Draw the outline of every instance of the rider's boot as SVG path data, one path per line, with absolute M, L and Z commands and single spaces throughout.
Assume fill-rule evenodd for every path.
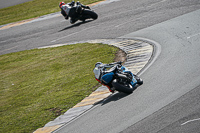
M 113 87 L 108 90 L 112 93 L 116 92 L 115 91 L 115 88 Z

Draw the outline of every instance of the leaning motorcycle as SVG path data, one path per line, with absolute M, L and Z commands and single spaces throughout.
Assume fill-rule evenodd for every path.
M 93 71 L 95 75 L 95 79 L 103 85 L 107 87 L 110 91 L 110 92 L 114 93 L 115 90 L 121 92 L 127 93 L 129 94 L 133 92 L 136 88 L 136 87 L 141 85 L 143 84 L 143 80 L 136 75 L 135 75 L 125 67 L 122 64 L 122 62 L 118 62 L 109 64 L 104 64 L 100 62 L 97 62 Z

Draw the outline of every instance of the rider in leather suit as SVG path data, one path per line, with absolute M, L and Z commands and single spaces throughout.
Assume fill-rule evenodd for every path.
M 73 24 L 78 20 L 78 16 L 80 15 L 82 10 L 80 9 L 83 8 L 90 9 L 90 7 L 88 6 L 83 5 L 79 2 L 76 2 L 76 5 L 74 1 L 73 1 L 70 3 L 65 4 L 64 2 L 60 2 L 59 6 L 61 10 L 61 14 L 66 18 L 64 19 L 68 19 L 70 16 L 71 20 L 70 18 L 70 23 Z

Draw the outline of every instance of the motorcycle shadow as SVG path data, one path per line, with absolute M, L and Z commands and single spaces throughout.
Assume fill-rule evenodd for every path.
M 95 104 L 95 105 L 100 104 L 102 105 L 100 106 L 102 106 L 110 102 L 117 101 L 123 98 L 126 98 L 124 97 L 131 95 L 126 93 L 121 92 L 117 92 L 115 93 L 114 93 L 105 99 Z M 139 86 L 140 85 L 137 85 L 134 87 L 133 94 L 134 92 Z
M 115 93 L 108 97 L 103 101 L 102 100 L 101 106 L 102 106 L 108 103 L 119 100 L 129 95 L 129 94 L 124 93 L 120 92 L 116 92 L 118 93 Z
M 72 25 L 65 28 L 59 31 L 60 32 L 70 29 L 76 27 L 80 26 L 80 25 L 88 23 L 93 21 L 95 20 L 88 20 L 84 22 L 77 22 L 76 24 L 72 24 Z

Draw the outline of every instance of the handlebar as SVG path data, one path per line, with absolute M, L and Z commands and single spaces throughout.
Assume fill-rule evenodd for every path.
M 118 64 L 122 65 L 122 62 L 120 61 L 118 62 L 116 62 L 108 64 L 109 65 L 113 65 Z

